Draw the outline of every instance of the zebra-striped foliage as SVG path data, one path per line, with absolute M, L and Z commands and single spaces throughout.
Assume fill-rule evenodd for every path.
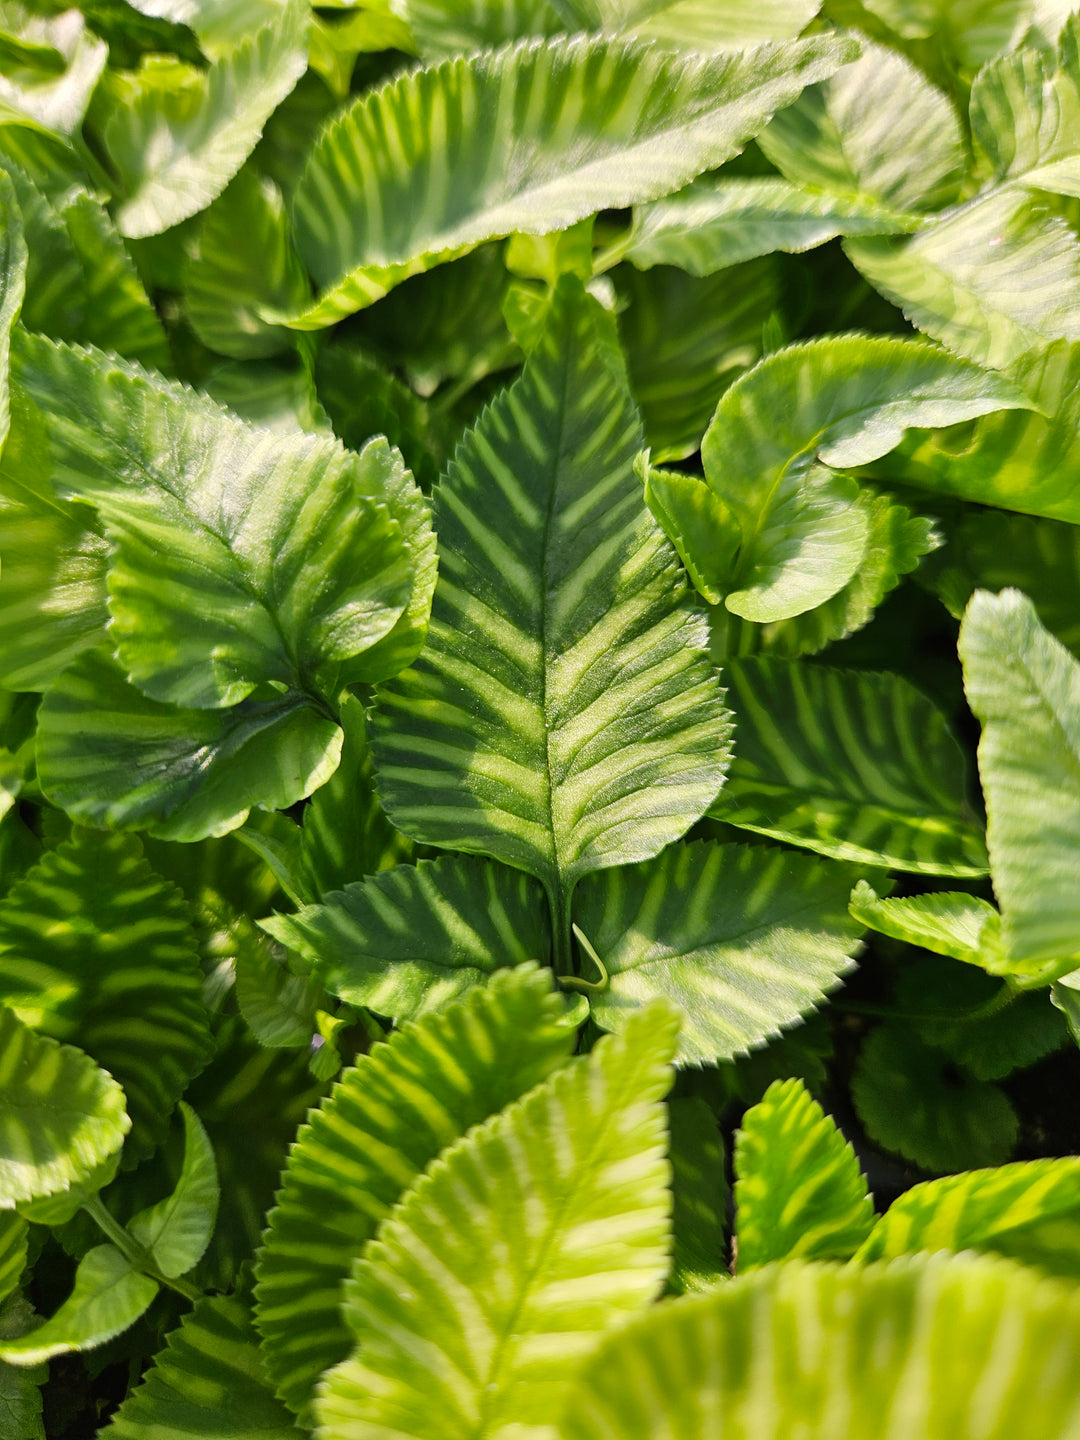
M 760 1103 L 745 1112 L 735 1140 L 738 1274 L 742 1274 L 773 1261 L 794 1258 L 806 1260 L 850 1259 L 875 1224 L 873 1205 L 853 1149 L 799 1080 L 774 1081 Z
M 967 800 L 967 761 L 943 714 L 905 679 L 888 673 L 857 672 L 754 657 L 727 663 L 728 698 L 736 715 L 738 743 L 724 791 L 709 812 L 727 823 L 851 862 L 927 874 L 975 876 L 987 874 L 988 862 L 981 828 Z
M 1080 1157 L 1025 1162 L 950 1176 L 914 1186 L 898 1198 L 876 1225 L 855 1256 L 859 1261 L 872 1261 L 917 1251 L 973 1250 L 997 1253 L 1072 1280 L 1080 1276 Z
M 26 1264 L 28 1223 L 13 1210 L 2 1210 L 0 1214 L 0 1300 L 5 1299 L 18 1283 Z
M 414 1019 L 453 1000 L 478 983 L 483 983 L 497 968 L 533 960 L 548 963 L 551 955 L 550 916 L 542 888 L 530 877 L 493 862 L 471 857 L 448 856 L 414 865 L 399 865 L 323 897 L 323 902 L 260 922 L 263 929 L 310 961 L 326 988 L 351 1003 L 400 1020 Z
M 564 29 L 556 0 L 473 0 L 405 0 L 404 11 L 418 50 L 425 60 L 436 60 L 450 55 L 495 47 L 527 37 L 542 37 L 554 34 Z
M 472 990 L 463 1002 L 401 1029 L 358 1061 L 301 1130 L 290 1155 L 256 1266 L 257 1324 L 263 1337 L 266 1362 L 280 1397 L 307 1420 L 313 1386 L 322 1371 L 346 1357 L 351 1341 L 340 1315 L 341 1294 L 352 1262 L 411 1183 L 445 1147 L 544 1079 L 567 1058 L 573 1043 L 573 1028 L 565 1023 L 563 1000 L 552 991 L 550 973 L 531 967 L 495 976 L 486 988 Z
M 123 1086 L 132 1123 L 129 1154 L 145 1153 L 164 1139 L 171 1111 L 193 1075 L 203 1068 L 210 1056 L 209 1018 L 202 992 L 203 977 L 190 913 L 180 889 L 156 875 L 144 859 L 138 838 L 83 831 L 51 852 L 0 901 L 0 1003 L 12 1007 L 37 1030 L 77 1044 Z
M 600 37 L 575 36 L 528 42 L 406 73 L 359 100 L 326 127 L 314 146 L 297 189 L 294 206 L 298 249 L 324 292 L 312 305 L 282 319 L 300 328 L 319 329 L 373 302 L 401 281 L 490 240 L 517 232 L 540 234 L 565 228 L 601 209 L 622 207 L 660 197 L 738 153 L 776 111 L 853 54 L 850 42 L 822 37 L 728 55 L 679 56 L 641 44 Z
M 669 848 L 654 861 L 589 877 L 581 886 L 574 907 L 575 921 L 601 958 L 610 979 L 604 988 L 589 994 L 593 1018 L 604 1030 L 622 1030 L 641 1007 L 660 995 L 677 1002 L 683 1017 L 677 1057 L 681 1063 L 707 1064 L 741 1055 L 759 1046 L 817 1006 L 851 968 L 860 930 L 846 910 L 852 872 L 773 847 L 697 843 Z
M 701 817 L 722 783 L 728 752 L 728 725 L 716 678 L 706 658 L 705 618 L 686 604 L 686 583 L 675 554 L 644 504 L 633 462 L 642 442 L 639 418 L 620 377 L 611 369 L 580 282 L 563 280 L 547 326 L 520 379 L 492 404 L 460 448 L 434 499 L 441 567 L 427 645 L 416 665 L 378 691 L 373 740 L 379 794 L 394 825 L 423 842 L 489 855 L 538 878 L 548 893 L 556 923 L 556 955 L 566 958 L 570 895 L 577 880 L 589 871 L 654 855 Z
M 1080 1435 L 1080 1401 L 1075 1380 L 1080 1361 L 1080 1299 L 1074 1289 L 998 1258 L 921 1256 L 865 1267 L 799 1262 L 772 1266 L 711 1293 L 662 1307 L 613 1337 L 598 1351 L 569 1396 L 558 1432 L 561 1440 L 803 1440 L 1073 1440 Z
M 357 1262 L 347 1286 L 344 1313 L 357 1344 L 354 1354 L 322 1381 L 315 1406 L 324 1440 L 481 1440 L 514 1434 L 556 1440 L 555 1422 L 572 1376 L 607 1331 L 656 1299 L 669 1264 L 671 1202 L 662 1098 L 670 1083 L 677 1017 L 664 1005 L 633 1019 L 622 1036 L 604 1038 L 594 1050 L 466 1137 L 432 1165 Z
M 1000 936 L 1000 914 L 990 902 L 962 892 L 944 892 L 901 898 L 880 898 L 867 882 L 861 880 L 853 890 L 849 909 L 859 922 L 880 933 L 933 952 L 977 965 L 993 974 L 1010 974 L 1011 966 L 1003 951 Z
M 691 51 L 741 50 L 769 41 L 793 39 L 808 25 L 820 8 L 820 0 L 773 0 L 765 7 L 752 0 L 726 0 L 720 5 L 711 0 L 551 0 L 554 4 L 584 26 L 625 33 Z

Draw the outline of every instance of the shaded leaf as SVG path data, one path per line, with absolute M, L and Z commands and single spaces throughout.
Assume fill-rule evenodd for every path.
M 4 1300 L 18 1284 L 27 1262 L 27 1222 L 12 1210 L 0 1211 L 0 1301 Z
M 7 438 L 10 422 L 9 375 L 11 331 L 19 315 L 24 296 L 27 262 L 27 251 L 16 193 L 8 176 L 0 170 L 0 220 L 2 224 L 2 239 L 0 243 L 0 448 Z
M 181 1101 L 180 1108 L 184 1125 L 184 1160 L 177 1184 L 168 1197 L 133 1217 L 126 1227 L 133 1238 L 149 1252 L 155 1266 L 165 1276 L 176 1277 L 191 1269 L 202 1257 L 210 1240 L 216 1218 L 219 1198 L 219 1187 L 213 1150 L 201 1121 L 189 1105 Z
M 278 948 L 245 917 L 241 917 L 233 931 L 235 987 L 237 1002 L 245 1022 L 261 1045 L 278 1048 L 310 1045 L 316 1028 L 316 1012 L 324 989 L 319 980 L 308 975 L 293 973 L 279 957 Z
M 71 1294 L 55 1314 L 40 1327 L 14 1340 L 0 1340 L 0 1359 L 12 1364 L 32 1366 L 61 1353 L 94 1348 L 126 1330 L 144 1313 L 159 1291 L 157 1282 L 135 1271 L 128 1260 L 113 1245 L 103 1245 L 89 1251 L 80 1262 Z
M 716 1117 L 706 1102 L 699 1097 L 679 1097 L 668 1101 L 673 1202 L 672 1219 L 673 1240 L 672 1269 L 668 1279 L 668 1291 L 678 1294 L 701 1290 L 728 1278 L 724 1257 L 727 1196 L 724 1147 Z
M 557 8 L 548 0 L 405 0 L 403 10 L 416 45 L 425 60 L 439 59 L 462 52 L 496 47 L 524 37 L 552 35 L 563 29 Z

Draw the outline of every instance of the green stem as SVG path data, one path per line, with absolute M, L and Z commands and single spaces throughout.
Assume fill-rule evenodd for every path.
M 583 993 L 600 992 L 606 989 L 610 981 L 609 973 L 604 963 L 587 938 L 577 925 L 573 924 L 571 928 L 582 947 L 592 959 L 598 969 L 600 977 L 599 981 L 589 981 L 579 976 L 559 973 L 558 980 L 563 989 L 572 989 Z
M 894 1019 L 917 1022 L 929 1022 L 942 1021 L 956 1023 L 969 1023 L 989 1017 L 1008 1007 L 1021 992 L 1015 990 L 1006 982 L 987 1002 L 967 1012 L 914 1012 L 904 1011 L 891 1007 L 852 1001 L 833 1001 L 834 1008 L 842 1012 L 886 1019 Z
M 182 1279 L 165 1276 L 153 1265 L 147 1252 L 119 1223 L 106 1208 L 99 1196 L 95 1195 L 84 1202 L 82 1207 L 98 1225 L 106 1236 L 124 1256 L 135 1269 L 195 1303 L 204 1297 L 197 1287 Z

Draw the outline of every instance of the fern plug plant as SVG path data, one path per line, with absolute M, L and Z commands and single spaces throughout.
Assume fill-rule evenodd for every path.
M 85 0 L 0 2 L 0 1440 L 735 1440 L 806 1439 L 1080 1440 L 1080 1138 L 1072 1099 L 1080 1082 L 1080 236 L 1080 16 L 1049 0 L 944 5 L 883 0 Z

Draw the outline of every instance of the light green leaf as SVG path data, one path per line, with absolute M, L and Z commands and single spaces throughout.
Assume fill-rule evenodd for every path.
M 908 427 L 948 423 L 1002 409 L 1029 405 L 1009 383 L 925 345 L 898 339 L 841 335 L 787 348 L 765 358 L 723 394 L 701 448 L 706 478 L 734 514 L 742 530 L 743 546 L 726 586 L 726 608 L 754 621 L 776 621 L 801 613 L 830 598 L 852 579 L 868 549 L 869 519 L 854 481 L 834 471 L 871 463 L 897 446 Z
M 76 821 L 116 829 L 143 829 L 162 839 L 192 841 L 223 834 L 243 824 L 251 808 L 284 809 L 306 796 L 331 777 L 340 757 L 341 731 L 334 722 L 296 696 L 246 700 L 229 710 L 191 710 L 151 701 L 127 681 L 122 670 L 103 651 L 87 651 L 54 683 L 39 712 L 38 775 L 44 793 Z
M 720 604 L 724 597 L 720 587 L 733 568 L 742 537 L 738 522 L 716 490 L 698 476 L 655 469 L 645 463 L 638 466 L 644 473 L 646 503 L 674 545 L 696 590 L 713 605 Z
M 839 69 L 832 78 L 804 92 L 795 104 L 779 113 L 759 138 L 763 151 L 789 181 L 846 200 L 898 210 L 933 211 L 954 198 L 967 165 L 959 118 L 947 97 L 928 82 L 910 62 L 892 50 L 861 40 L 861 57 Z
M 1080 244 L 1064 219 L 1037 210 L 1022 189 L 993 191 L 945 213 L 939 220 L 908 239 L 845 240 L 845 251 L 860 272 L 916 326 L 957 354 L 993 369 L 1006 368 L 1027 351 L 1062 339 L 1080 339 Z
M 995 1085 L 960 1073 L 944 1053 L 925 1045 L 913 1030 L 895 1021 L 877 1026 L 864 1043 L 851 1082 L 851 1093 L 858 1115 L 870 1138 L 887 1150 L 898 1153 L 927 1171 L 944 1172 L 1003 1163 L 1013 1150 L 1019 1127 L 1018 1117 L 1004 1092 Z
M 328 434 L 331 428 L 317 395 L 309 367 L 296 358 L 279 363 L 272 361 L 223 361 L 202 377 L 199 388 L 219 404 L 255 426 L 289 434 L 299 429 L 315 433 Z
M 750 0 L 726 0 L 720 5 L 712 0 L 552 0 L 582 26 L 626 33 L 673 47 L 709 52 L 746 49 L 767 41 L 793 40 L 813 19 L 820 8 L 820 0 L 771 0 L 765 7 Z
M 1011 968 L 1001 946 L 999 913 L 991 903 L 972 895 L 955 892 L 945 892 L 902 898 L 879 898 L 870 885 L 860 879 L 852 893 L 850 910 L 859 922 L 878 932 L 910 944 L 981 967 L 994 974 L 1008 974 Z
M 776 177 L 733 178 L 706 176 L 676 195 L 636 208 L 624 257 L 640 268 L 662 265 L 677 266 L 696 276 L 707 276 L 723 268 L 777 251 L 799 254 L 840 235 L 873 235 L 903 233 L 919 228 L 920 218 L 886 206 L 872 196 L 843 194 L 805 188 Z
M 80 126 L 91 97 L 108 59 L 108 45 L 87 29 L 84 18 L 73 8 L 51 17 L 20 6 L 6 6 L 2 24 L 9 40 L 21 45 L 23 64 L 7 66 L 0 73 L 0 123 L 24 125 L 65 137 L 73 136 Z
M 274 11 L 269 21 L 234 47 L 224 50 L 205 71 L 175 62 L 149 63 L 113 92 L 111 105 L 100 129 L 101 142 L 123 188 L 116 216 L 121 233 L 132 238 L 158 234 L 203 209 L 221 193 L 251 153 L 268 117 L 294 87 L 307 65 L 306 34 L 309 10 L 302 0 L 289 0 Z
M 725 788 L 709 814 L 734 825 L 843 860 L 917 873 L 974 876 L 986 874 L 988 865 L 982 831 L 967 801 L 966 760 L 942 713 L 905 680 L 892 674 L 841 670 L 803 663 L 756 658 L 728 661 L 729 699 L 736 717 L 737 748 Z
M 338 1311 L 351 1262 L 410 1185 L 437 1155 L 472 1127 L 526 1093 L 566 1060 L 574 1037 L 563 1021 L 563 1001 L 552 990 L 550 973 L 531 967 L 497 974 L 486 988 L 472 990 L 463 1001 L 400 1030 L 359 1060 L 301 1130 L 290 1156 L 257 1264 L 257 1324 L 264 1340 L 266 1361 L 281 1398 L 306 1419 L 313 1386 L 322 1371 L 346 1357 L 351 1343 Z
M 267 1380 L 248 1309 L 240 1298 L 220 1296 L 204 1298 L 169 1336 L 146 1374 L 101 1433 L 103 1440 L 298 1440 L 293 1416 L 277 1401 Z
M 203 1068 L 210 1055 L 210 1037 L 196 937 L 182 892 L 150 870 L 138 839 L 77 830 L 73 839 L 52 850 L 0 900 L 0 1000 L 40 1032 L 77 1043 L 123 1086 L 133 1127 L 128 1154 L 144 1154 L 162 1141 L 172 1109 L 193 1075 Z
M 727 1191 L 723 1143 L 715 1114 L 703 1099 L 693 1096 L 674 1098 L 668 1101 L 673 1204 L 672 1218 L 673 1240 L 672 1269 L 668 1279 L 668 1291 L 678 1294 L 701 1290 L 728 1278 L 724 1255 Z
M 890 1440 L 1074 1440 L 1080 1432 L 1080 1407 L 1074 1377 L 1080 1358 L 1080 1303 L 1074 1290 L 1006 1261 L 984 1257 L 920 1257 L 866 1267 L 795 1263 L 769 1268 L 711 1293 L 657 1309 L 617 1334 L 593 1356 L 568 1399 L 559 1429 L 562 1440 L 784 1440 L 876 1440 L 887 1431 Z
M 197 1264 L 208 1246 L 215 1225 L 220 1193 L 213 1149 L 199 1117 L 189 1105 L 180 1102 L 185 1138 L 184 1159 L 177 1185 L 168 1197 L 134 1216 L 126 1227 L 133 1238 L 149 1252 L 154 1264 L 163 1275 L 170 1277 L 180 1276 Z
M 0 448 L 7 438 L 10 422 L 9 375 L 11 331 L 19 315 L 24 296 L 27 262 L 27 251 L 16 193 L 8 176 L 0 171 L 0 288 Z
M 0 1105 L 4 1119 L 0 1132 L 0 1211 L 39 1197 L 51 1196 L 79 1184 L 119 1150 L 130 1127 L 120 1086 L 78 1049 L 36 1034 L 4 1006 L 0 1006 Z
M 968 1173 L 918 1185 L 902 1194 L 879 1220 L 857 1255 L 859 1261 L 871 1261 L 917 1251 L 976 1250 L 1000 1254 L 1064 1277 L 1080 1278 L 1080 1158 L 1041 1160 Z
M 374 6 L 351 10 L 343 15 L 332 17 L 322 13 L 312 13 L 309 31 L 309 74 L 318 74 L 339 102 L 348 99 L 358 56 L 392 50 L 415 55 L 417 47 L 408 22 L 389 10 L 389 0 L 381 0 Z
M 1051 988 L 1051 999 L 1054 1006 L 1064 1015 L 1073 1039 L 1080 1045 L 1080 989 L 1066 984 L 1064 980 L 1055 983 Z M 1077 978 L 1076 972 L 1073 972 L 1073 979 Z
M 575 920 L 600 957 L 610 976 L 610 985 L 589 995 L 594 1020 L 603 1028 L 621 1032 L 643 1005 L 659 995 L 680 1006 L 683 1022 L 678 1051 L 679 1063 L 704 1064 L 732 1058 L 759 1046 L 817 1006 L 851 967 L 859 930 L 846 911 L 850 872 L 773 847 L 724 845 L 700 842 L 670 848 L 652 862 L 588 878 L 582 885 L 574 905 Z
M 1041 626 L 1031 602 L 1014 589 L 995 596 L 979 590 L 969 604 L 961 630 L 959 646 L 969 703 L 983 725 L 978 761 L 988 816 L 987 837 L 995 890 L 1002 915 L 1002 935 L 1007 956 L 1014 961 L 1058 960 L 1058 976 L 1077 967 L 1059 957 L 1080 955 L 1080 888 L 1077 884 L 1076 858 L 1080 837 L 1080 663 Z
M 972 71 L 1020 40 L 1028 18 L 1039 14 L 1047 24 L 1057 0 L 950 0 L 867 0 L 866 8 L 904 38 L 933 40 L 935 48 L 945 53 L 950 67 Z
M 110 567 L 110 639 L 131 680 L 150 698 L 203 709 L 236 704 L 263 682 L 279 682 L 302 694 L 321 684 L 334 698 L 342 667 L 391 631 L 409 600 L 414 567 L 399 526 L 383 501 L 412 523 L 393 491 L 404 484 L 387 446 L 378 442 L 357 458 L 326 438 L 299 433 L 284 437 L 249 427 L 205 399 L 97 351 L 70 350 L 39 338 L 21 337 L 18 380 L 46 417 L 57 492 L 92 500 L 117 548 Z
M 592 1053 L 474 1132 L 429 1169 L 358 1260 L 346 1289 L 344 1314 L 358 1344 L 355 1353 L 324 1380 L 315 1408 L 320 1423 L 329 1434 L 365 1430 L 371 1440 L 482 1440 L 515 1430 L 548 1435 L 575 1372 L 608 1330 L 653 1301 L 668 1269 L 671 1201 L 662 1097 L 670 1084 L 676 1025 L 673 1013 L 659 1006 L 633 1018 L 624 1035 L 603 1040 Z
M 737 1259 L 739 1275 L 775 1260 L 797 1258 L 809 1260 L 850 1259 L 875 1224 L 873 1204 L 852 1147 L 798 1079 L 774 1082 L 758 1104 L 745 1112 L 735 1138 L 736 1199 L 738 1240 Z
M 402 8 L 417 47 L 425 60 L 439 60 L 462 52 L 492 48 L 526 37 L 547 37 L 563 29 L 558 10 L 549 0 L 404 0 Z
M 612 275 L 619 301 L 626 304 L 618 319 L 633 394 L 641 410 L 647 440 L 657 461 L 684 458 L 698 450 L 720 393 L 760 357 L 763 326 L 782 304 L 782 277 L 773 259 L 764 258 L 700 280 L 665 265 L 644 273 L 624 265 Z
M 259 317 L 263 307 L 288 309 L 305 304 L 309 291 L 308 282 L 292 246 L 291 233 L 280 192 L 271 180 L 260 177 L 252 167 L 244 166 L 205 214 L 184 263 L 184 290 L 187 316 L 201 341 L 219 353 L 242 359 L 266 357 L 294 347 L 296 337 L 284 327 L 269 325 Z
M 322 904 L 305 906 L 296 915 L 279 915 L 259 923 L 268 933 L 309 960 L 325 987 L 351 1004 L 363 1006 L 401 1021 L 438 1009 L 489 978 L 498 967 L 534 960 L 549 963 L 551 952 L 550 917 L 541 886 L 523 873 L 479 858 L 448 856 L 436 860 L 397 866 L 325 896 Z
M 677 57 L 640 44 L 580 37 L 510 47 L 406 74 L 363 97 L 321 133 L 294 197 L 299 251 L 325 293 L 310 307 L 289 319 L 300 328 L 321 328 L 376 300 L 404 279 L 485 242 L 515 232 L 542 234 L 567 227 L 600 209 L 626 207 L 670 192 L 737 153 L 776 109 L 790 103 L 805 85 L 823 78 L 852 52 L 849 43 L 822 37 L 744 54 Z M 482 113 L 496 117 L 494 123 L 479 123 Z
M 236 999 L 242 1016 L 260 1045 L 276 1048 L 310 1046 L 316 1027 L 316 1018 L 323 991 L 321 981 L 306 974 L 293 973 L 280 957 L 280 951 L 267 936 L 259 932 L 245 915 L 238 919 L 232 935 Z
M 704 656 L 705 621 L 686 604 L 676 556 L 645 507 L 633 463 L 642 441 L 636 410 L 612 369 L 579 281 L 564 277 L 546 330 L 520 380 L 486 410 L 476 430 L 460 446 L 435 499 L 441 570 L 427 646 L 415 666 L 378 692 L 373 743 L 380 796 L 393 824 L 417 840 L 491 856 L 540 879 L 556 915 L 555 953 L 562 963 L 569 937 L 568 899 L 578 878 L 592 870 L 653 855 L 697 820 L 720 788 L 727 756 L 727 727 L 716 679 Z
M 158 1282 L 135 1271 L 128 1260 L 113 1245 L 103 1245 L 88 1251 L 79 1264 L 72 1293 L 56 1313 L 40 1327 L 14 1340 L 0 1340 L 0 1358 L 10 1364 L 32 1366 L 59 1354 L 94 1348 L 124 1331 L 144 1313 L 158 1293 Z
M 893 477 L 939 492 L 1014 511 L 1080 524 L 1080 494 L 1074 480 L 1080 461 L 1080 345 L 1058 344 L 1042 352 L 1031 352 L 1013 367 L 1010 375 L 1025 390 L 1040 413 L 1017 411 L 1003 412 L 980 419 L 973 424 L 926 435 L 912 435 L 900 454 L 889 462 Z
M 341 762 L 331 778 L 316 791 L 304 812 L 298 871 L 310 901 L 410 858 L 411 843 L 391 826 L 384 813 L 374 787 L 374 766 L 368 741 L 363 706 L 355 696 L 344 696 L 339 714 L 344 735 Z
M 956 619 L 960 619 L 975 588 L 996 591 L 1012 586 L 1025 592 L 1035 605 L 1042 624 L 1080 657 L 1080 526 L 991 512 L 967 513 L 950 533 L 948 549 L 943 556 L 943 566 L 930 582 Z
M 12 1210 L 0 1211 L 0 1301 L 4 1300 L 18 1285 L 27 1261 L 27 1242 L 28 1226 L 26 1221 Z

